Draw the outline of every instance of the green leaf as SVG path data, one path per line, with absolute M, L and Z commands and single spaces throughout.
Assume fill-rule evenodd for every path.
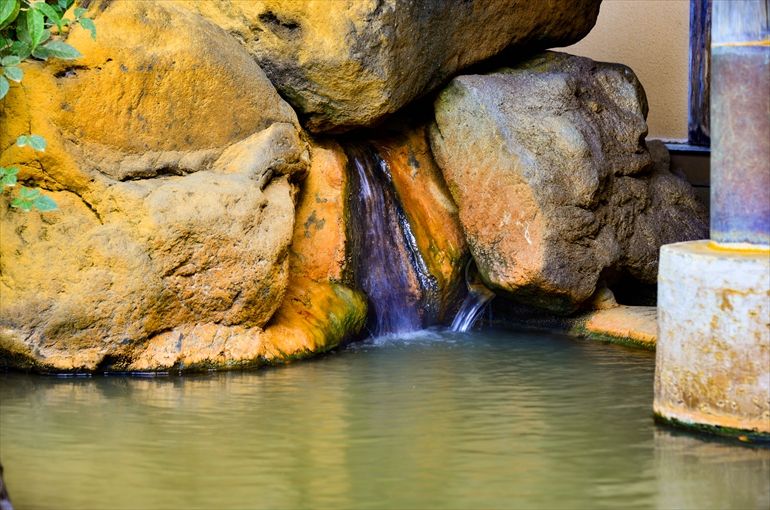
M 15 66 L 21 63 L 21 59 L 14 55 L 10 55 L 5 57 L 0 60 L 0 65 L 5 66 Z
M 44 195 L 42 195 L 35 199 L 32 205 L 40 211 L 51 211 L 58 210 L 58 207 L 55 201 L 49 197 Z
M 12 207 L 23 208 L 24 204 L 27 203 L 24 199 L 20 198 L 16 198 L 12 201 L 11 205 Z
M 79 58 L 83 56 L 79 51 L 69 44 L 59 41 L 51 41 L 43 47 L 48 50 L 52 56 L 62 59 L 69 60 Z
M 33 49 L 32 54 L 35 58 L 46 61 L 50 58 L 51 55 L 49 50 L 42 46 L 38 46 Z
M 34 134 L 29 137 L 29 144 L 34 150 L 42 152 L 45 151 L 47 144 L 45 138 L 39 135 Z
M 30 45 L 16 41 L 15 41 L 11 47 L 11 49 L 19 59 L 23 61 L 28 58 L 32 51 L 32 49 Z
M 53 7 L 44 2 L 36 2 L 33 6 L 33 8 L 38 10 L 47 17 L 49 22 L 58 26 L 60 34 L 62 30 L 62 25 L 60 17 Z
M 79 22 L 82 28 L 90 31 L 93 39 L 96 40 L 96 27 L 94 22 L 89 18 L 83 18 L 79 20 Z
M 0 100 L 4 98 L 10 88 L 10 85 L 7 79 L 6 79 L 2 76 L 0 76 Z
M 19 169 L 15 167 L 11 167 L 7 169 L 5 169 L 5 173 L 8 175 L 14 175 L 18 174 L 19 170 Z
M 27 28 L 31 42 L 33 48 L 39 44 L 42 40 L 44 28 L 44 18 L 42 13 L 38 10 L 34 9 L 27 10 L 26 20 Z
M 19 194 L 22 199 L 28 200 L 32 200 L 38 197 L 41 193 L 39 189 L 35 189 L 23 187 L 20 190 Z
M 4 22 L 10 17 L 13 12 L 15 8 L 16 0 L 0 0 L 0 23 Z
M 31 46 L 31 40 L 27 26 L 27 11 L 20 11 L 16 21 L 16 36 L 17 42 L 23 43 Z
M 20 82 L 23 77 L 23 71 L 17 67 L 13 66 L 2 67 L 3 74 L 9 79 L 16 82 Z
M 23 147 L 29 143 L 29 139 L 26 135 L 22 135 L 18 137 L 16 142 L 17 146 L 22 147 Z
M 20 0 L 10 0 L 11 4 L 14 4 L 13 10 L 11 12 L 8 16 L 4 21 L 0 21 L 0 30 L 2 30 L 9 26 L 13 21 L 15 21 L 20 11 Z
M 83 8 L 75 8 L 74 11 L 75 16 L 78 18 L 79 18 L 84 15 L 87 11 L 87 9 Z
M 17 180 L 17 176 L 15 175 L 6 175 L 2 177 L 2 181 L 3 185 L 8 186 L 13 186 L 16 184 Z

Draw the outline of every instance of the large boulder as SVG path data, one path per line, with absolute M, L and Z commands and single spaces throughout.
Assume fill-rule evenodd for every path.
M 12 364 L 47 370 L 82 370 L 127 366 L 151 339 L 180 327 L 206 329 L 212 338 L 244 333 L 217 359 L 223 363 L 255 359 L 259 352 L 250 338 L 259 335 L 282 301 L 289 278 L 289 250 L 293 236 L 296 184 L 307 172 L 309 156 L 294 113 L 278 94 L 250 55 L 223 30 L 175 4 L 162 2 L 107 2 L 92 5 L 91 14 L 100 30 L 95 43 L 86 31 L 75 27 L 67 40 L 86 56 L 74 61 L 55 60 L 25 64 L 23 86 L 13 86 L 0 105 L 0 166 L 19 165 L 21 182 L 44 187 L 59 205 L 59 212 L 25 214 L 9 207 L 8 192 L 0 197 L 1 255 L 0 349 Z M 49 143 L 44 154 L 14 145 L 15 137 L 32 132 L 43 135 Z
M 656 282 L 659 247 L 664 244 L 708 237 L 708 217 L 688 183 L 669 172 L 667 150 L 661 142 L 645 144 L 647 104 L 642 86 L 628 67 L 548 51 L 512 66 L 484 75 L 457 76 L 435 100 L 436 122 L 431 131 L 431 144 L 460 210 L 460 218 L 483 281 L 494 291 L 524 303 L 560 313 L 572 312 L 596 291 L 597 285 L 610 284 L 626 271 L 644 283 Z
M 502 0 L 448 1 L 376 0 L 357 1 L 257 0 L 248 2 L 229 0 L 175 0 L 231 32 L 256 59 L 283 96 L 294 106 L 308 129 L 314 132 L 341 132 L 354 127 L 373 125 L 390 113 L 441 85 L 459 70 L 496 54 L 508 46 L 542 49 L 572 44 L 585 36 L 595 24 L 601 0 Z

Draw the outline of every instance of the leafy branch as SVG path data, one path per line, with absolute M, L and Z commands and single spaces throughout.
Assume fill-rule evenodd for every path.
M 19 65 L 26 60 L 33 59 L 45 61 L 52 57 L 67 60 L 83 57 L 78 50 L 61 39 L 66 29 L 70 30 L 77 25 L 90 32 L 92 37 L 96 40 L 96 26 L 90 18 L 83 17 L 87 11 L 82 8 L 74 8 L 75 19 L 71 20 L 62 16 L 70 8 L 74 0 L 0 0 L 0 101 L 4 98 L 10 89 L 10 81 L 20 83 L 24 75 Z M 59 209 L 52 199 L 41 194 L 40 190 L 21 187 L 19 197 L 12 201 L 11 206 L 19 208 L 24 211 L 29 211 L 33 208 L 43 211 Z M 19 147 L 29 146 L 38 151 L 45 151 L 46 141 L 41 135 L 21 135 L 16 142 Z M 16 185 L 18 168 L 12 167 L 7 169 L 0 166 L 0 180 L 3 190 Z
M 18 197 L 12 200 L 11 206 L 21 209 L 22 211 L 29 212 L 34 208 L 44 212 L 49 211 L 58 210 L 58 207 L 54 200 L 47 196 L 41 194 L 41 190 L 28 188 L 21 186 Z M 12 187 L 16 185 L 19 169 L 16 167 L 5 168 L 0 166 L 0 185 L 3 190 L 7 187 Z M 21 146 L 28 145 L 34 149 L 40 151 L 45 151 L 46 141 L 42 136 L 36 135 L 32 135 L 28 137 L 22 136 L 17 139 L 17 145 Z

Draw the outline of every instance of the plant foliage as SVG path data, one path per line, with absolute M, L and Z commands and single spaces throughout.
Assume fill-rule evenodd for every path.
M 81 53 L 74 47 L 61 40 L 65 30 L 69 30 L 78 25 L 90 32 L 92 37 L 96 40 L 96 26 L 90 18 L 84 17 L 87 9 L 77 8 L 73 9 L 74 19 L 63 18 L 64 14 L 72 5 L 74 0 L 0 0 L 0 101 L 4 98 L 10 89 L 10 81 L 20 83 L 24 75 L 19 65 L 28 59 L 47 60 L 51 57 L 68 60 L 82 57 Z M 41 211 L 49 211 L 58 209 L 56 203 L 49 197 L 42 195 L 40 190 L 21 187 L 18 198 L 13 199 L 11 205 L 25 211 L 29 211 L 35 208 Z M 29 146 L 37 151 L 45 151 L 47 141 L 40 135 L 33 134 L 28 136 L 20 136 L 16 142 L 19 147 Z M 16 185 L 18 168 L 14 167 L 6 168 L 0 167 L 0 179 L 3 189 Z

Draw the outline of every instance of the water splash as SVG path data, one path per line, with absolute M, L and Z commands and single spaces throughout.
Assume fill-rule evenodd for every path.
M 467 332 L 475 323 L 482 314 L 487 306 L 495 296 L 480 280 L 473 260 L 470 260 L 466 268 L 466 281 L 469 291 L 452 323 L 451 330 L 455 332 Z

